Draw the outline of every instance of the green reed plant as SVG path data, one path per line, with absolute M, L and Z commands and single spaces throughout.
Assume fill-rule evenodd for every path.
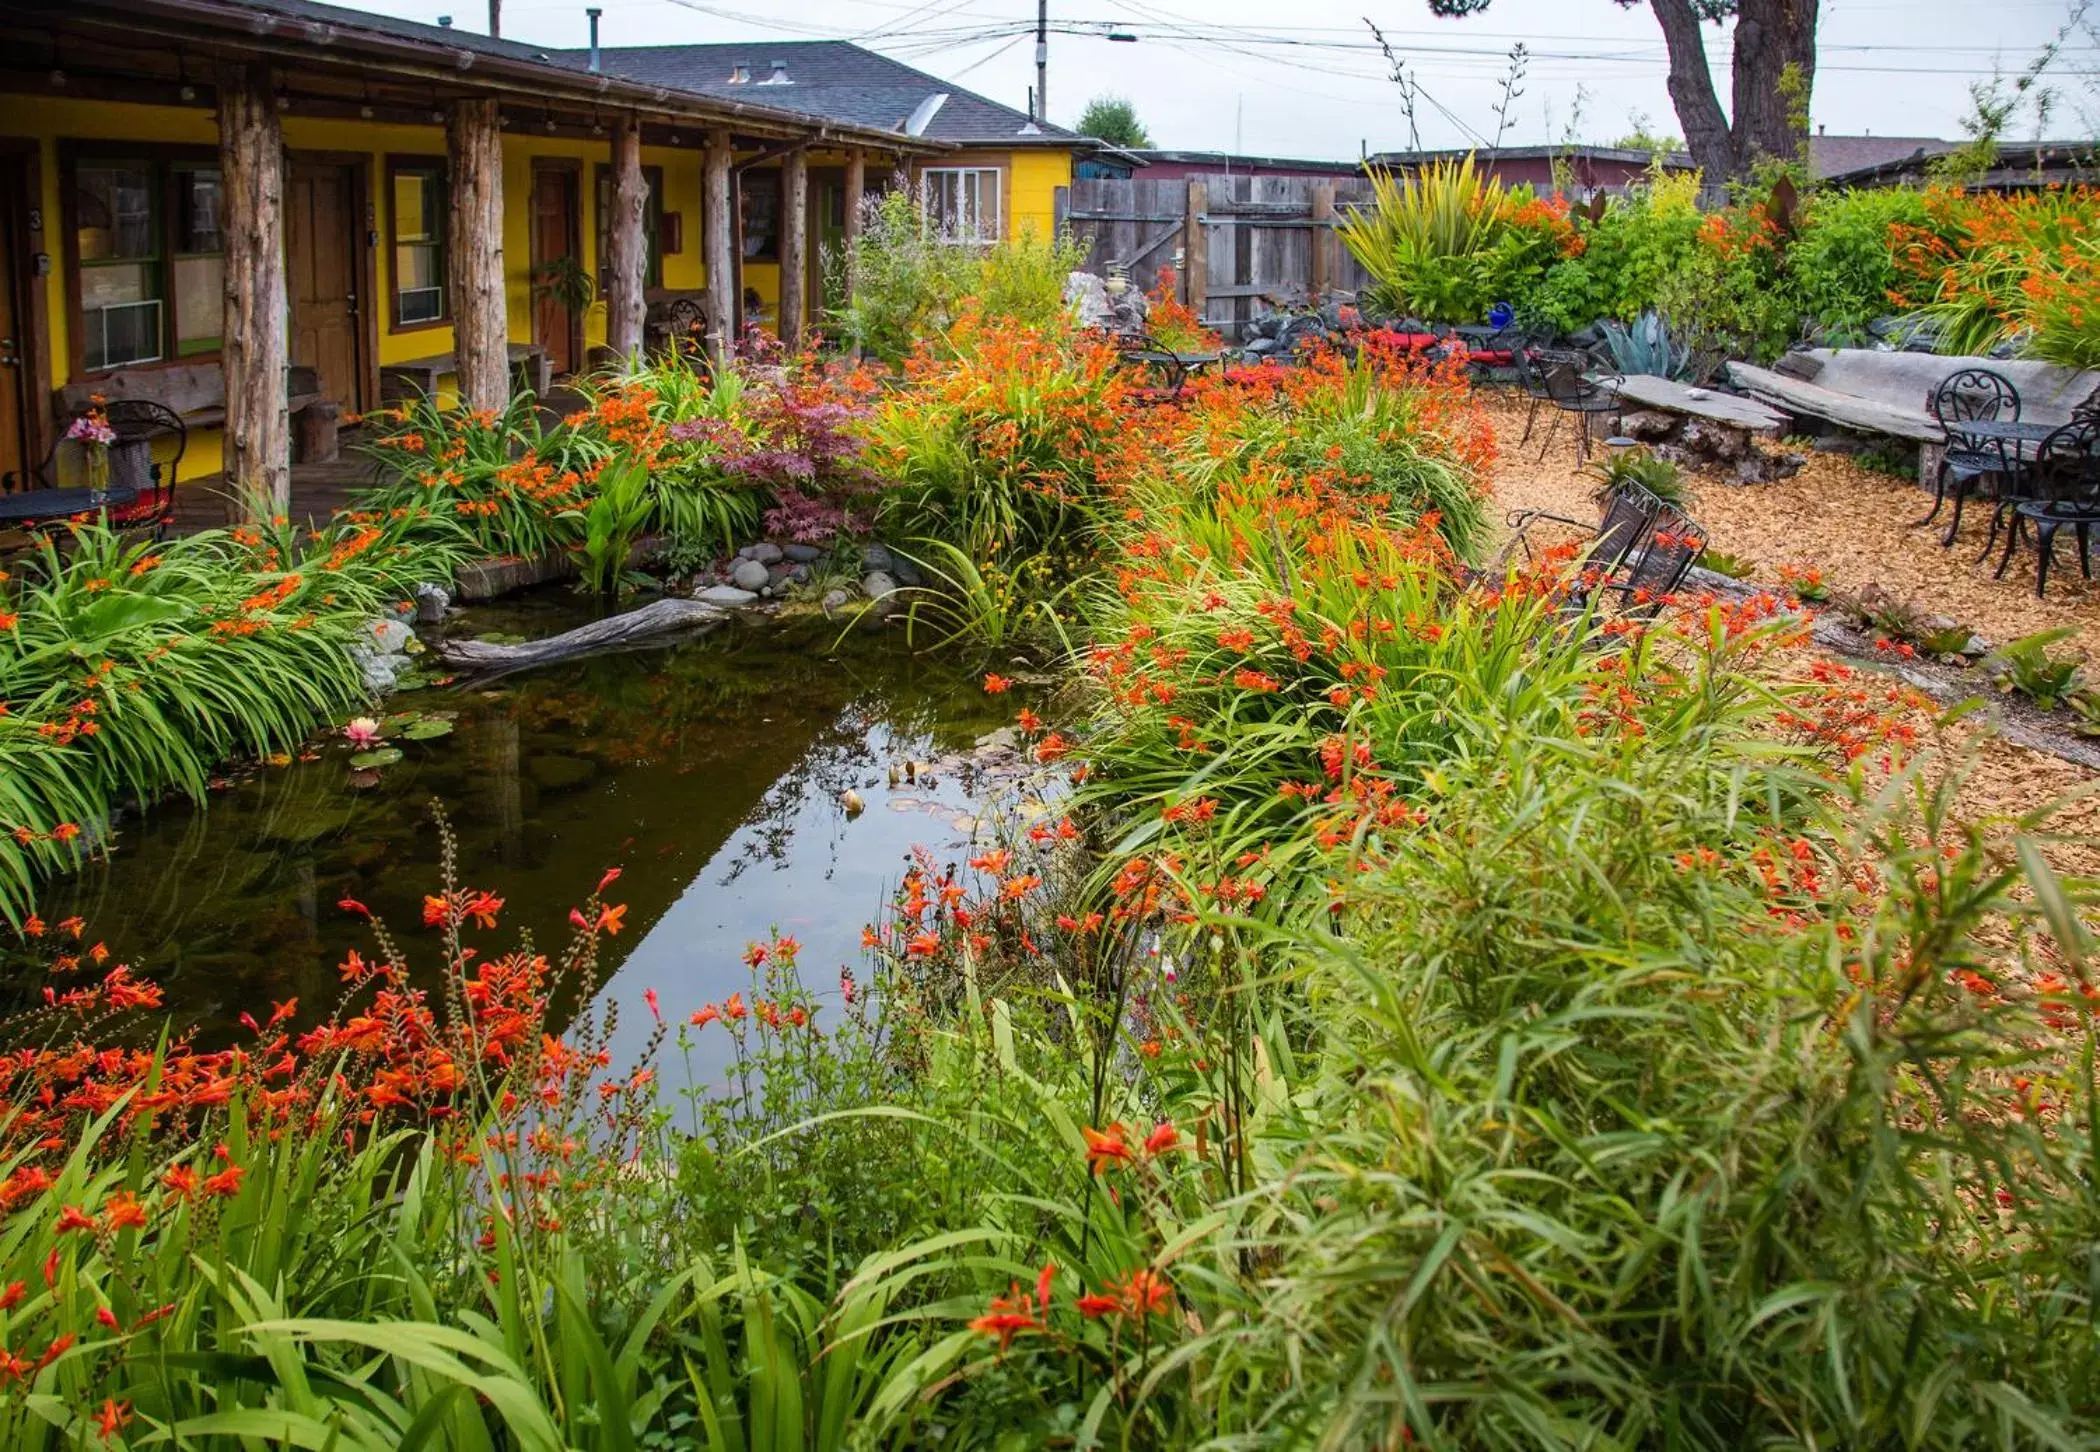
M 50 538 L 13 570 L 0 633 L 0 775 L 6 776 L 7 845 L 0 852 L 0 912 L 17 922 L 27 913 L 35 876 L 70 864 L 76 853 L 106 839 L 110 812 L 118 805 L 149 802 L 170 789 L 199 797 L 222 761 L 290 752 L 317 725 L 367 697 L 355 651 L 375 620 L 394 617 L 419 582 L 449 578 L 456 556 L 432 544 L 419 517 L 409 514 L 366 524 L 338 524 L 311 536 L 286 524 L 203 532 L 157 544 L 98 525 L 75 527 L 63 552 Z

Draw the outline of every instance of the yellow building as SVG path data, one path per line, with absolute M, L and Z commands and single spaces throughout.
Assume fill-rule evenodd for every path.
M 450 402 L 472 338 L 507 338 L 512 362 L 531 382 L 587 367 L 594 351 L 702 314 L 718 339 L 746 321 L 795 332 L 821 313 L 825 255 L 853 229 L 848 198 L 909 177 L 959 236 L 1049 232 L 1081 138 L 1032 126 L 1024 116 L 842 43 L 736 47 L 562 52 L 297 0 L 26 0 L 0 14 L 0 41 L 15 63 L 0 74 L 0 357 L 0 475 L 26 485 L 64 422 L 93 395 L 163 401 L 191 425 L 183 478 L 231 470 L 275 493 L 291 438 L 318 439 L 327 423 L 430 386 Z M 463 220 L 456 191 L 473 155 L 460 139 L 491 102 L 500 138 L 500 238 Z M 240 85 L 276 132 L 276 172 L 245 181 L 225 124 L 224 86 Z M 888 103 L 848 114 L 821 78 L 851 59 L 903 72 Z M 623 287 L 612 255 L 623 153 L 641 203 L 634 232 L 640 277 Z M 274 318 L 284 349 L 226 347 L 227 319 Z M 258 249 L 282 258 L 282 298 L 235 286 Z M 242 387 L 240 369 L 268 366 L 288 378 L 282 410 L 254 404 L 277 390 Z M 803 277 L 796 309 L 782 308 L 783 271 Z M 708 236 L 711 209 L 729 236 Z

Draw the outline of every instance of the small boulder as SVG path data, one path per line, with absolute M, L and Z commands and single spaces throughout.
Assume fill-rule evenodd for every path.
M 862 565 L 864 570 L 871 572 L 885 572 L 893 569 L 894 559 L 890 551 L 881 544 L 869 544 L 862 550 Z
M 765 564 L 753 559 L 745 559 L 738 562 L 731 574 L 732 584 L 737 588 L 754 592 L 769 584 L 770 574 Z
M 781 546 L 768 542 L 760 542 L 749 547 L 743 556 L 764 565 L 772 565 L 780 562 L 783 557 L 783 550 Z
M 824 550 L 817 546 L 800 543 L 790 543 L 782 547 L 782 553 L 787 560 L 800 564 L 811 564 L 823 558 Z
M 807 563 L 796 563 L 789 569 L 787 578 L 791 582 L 797 584 L 807 584 L 813 577 L 812 567 Z
M 870 571 L 862 581 L 862 590 L 871 599 L 880 600 L 894 593 L 900 588 L 897 580 L 887 573 L 879 569 Z
M 894 575 L 900 585 L 914 588 L 923 586 L 925 582 L 923 573 L 909 560 L 899 555 L 893 557 L 890 573 Z
M 450 598 L 443 586 L 430 582 L 416 585 L 414 592 L 416 604 L 416 622 L 421 625 L 435 625 L 442 621 L 449 607 Z
M 821 601 L 821 608 L 827 617 L 835 615 L 849 606 L 853 598 L 849 592 L 841 588 L 835 588 L 824 595 Z
M 747 607 L 758 599 L 756 592 L 731 585 L 715 585 L 697 592 L 693 598 L 703 602 L 730 608 Z

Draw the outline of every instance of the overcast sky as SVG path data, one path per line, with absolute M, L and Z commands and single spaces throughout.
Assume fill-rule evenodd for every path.
M 1111 91 L 1132 99 L 1157 146 L 1332 158 L 1408 146 L 1407 118 L 1363 21 L 1366 13 L 1408 59 L 1427 95 L 1416 116 L 1423 146 L 1462 146 L 1495 136 L 1506 49 L 1523 39 L 1533 55 L 1509 117 L 1508 143 L 1560 140 L 1584 90 L 1581 139 L 1608 142 L 1645 114 L 1654 129 L 1676 134 L 1660 34 L 1646 5 L 1628 10 L 1606 0 L 1496 0 L 1486 13 L 1462 21 L 1433 18 L 1424 0 L 1050 0 L 1051 22 L 1090 33 L 1053 33 L 1050 40 L 1050 118 L 1070 125 L 1090 96 Z M 1834 132 L 1957 137 L 1971 82 L 2021 70 L 2065 21 L 2068 0 L 1823 0 L 1814 120 Z M 766 38 L 852 38 L 997 100 L 1022 108 L 1034 78 L 1031 0 L 600 0 L 606 45 L 746 40 L 762 64 Z M 586 44 L 584 4 L 504 0 L 505 37 L 563 46 Z M 359 8 L 427 21 L 449 13 L 461 28 L 486 29 L 486 0 L 349 0 Z M 1708 26 L 1708 46 L 1726 103 L 1727 30 Z M 2075 71 L 2091 73 L 2100 56 L 2083 36 L 2065 56 Z M 2078 133 L 2068 102 L 2052 134 Z M 1135 43 L 1109 41 L 1109 30 L 1136 35 Z

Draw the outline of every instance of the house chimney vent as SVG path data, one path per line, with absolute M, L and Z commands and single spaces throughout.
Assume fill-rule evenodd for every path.
M 449 15 L 441 15 L 437 17 L 437 25 L 443 29 L 451 29 L 453 22 L 453 17 Z
M 599 25 L 603 10 L 599 7 L 588 7 L 586 11 L 589 29 L 588 69 L 594 73 L 601 71 L 601 58 L 599 34 Z
M 771 70 L 769 76 L 760 84 L 771 85 L 790 85 L 794 83 L 788 73 L 787 61 L 780 59 L 773 59 L 771 63 Z
M 748 61 L 740 60 L 733 63 L 729 77 L 729 84 L 736 85 L 749 84 L 751 79 L 750 65 Z

